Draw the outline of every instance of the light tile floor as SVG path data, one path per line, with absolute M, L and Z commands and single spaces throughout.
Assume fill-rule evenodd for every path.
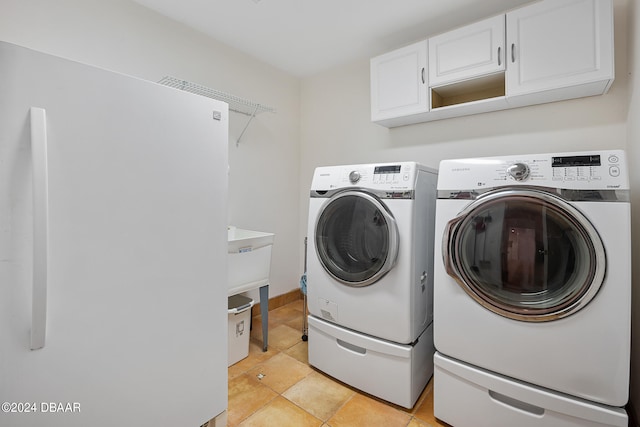
M 269 350 L 263 353 L 260 316 L 254 317 L 249 347 L 249 356 L 228 368 L 229 382 L 228 386 L 229 394 L 227 421 L 230 427 L 268 426 L 287 427 L 360 427 L 435 427 L 448 425 L 436 420 L 433 415 L 433 391 L 432 381 L 428 384 L 414 407 L 410 410 L 383 401 L 340 382 L 308 365 L 307 343 L 302 341 L 303 301 L 298 300 L 269 312 Z

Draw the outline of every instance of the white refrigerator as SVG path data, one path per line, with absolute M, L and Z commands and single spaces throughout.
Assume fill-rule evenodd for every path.
M 227 409 L 227 230 L 228 104 L 138 79 L 0 42 L 0 404 L 0 426 L 163 426 L 198 427 Z

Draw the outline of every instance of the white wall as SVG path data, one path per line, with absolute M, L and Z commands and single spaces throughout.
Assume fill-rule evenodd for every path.
M 640 414 L 640 212 L 640 170 L 635 166 L 631 171 L 632 231 L 632 251 L 633 269 L 632 274 L 634 283 L 632 297 L 632 304 L 635 309 L 632 315 L 632 347 L 631 380 L 631 394 L 630 398 L 636 417 Z M 638 75 L 640 71 L 640 5 L 635 1 L 631 1 L 629 13 L 629 49 L 628 47 L 630 89 L 629 96 L 628 127 L 628 137 L 627 150 L 629 161 L 636 165 L 640 164 L 640 149 L 638 145 L 640 138 L 640 79 Z
M 254 119 L 237 148 L 235 142 L 248 118 L 238 113 L 231 113 L 230 130 L 229 222 L 240 227 L 277 233 L 273 253 L 270 294 L 275 296 L 297 288 L 301 272 L 299 268 L 302 243 L 297 232 L 299 199 L 299 80 L 214 41 L 201 34 L 127 0 L 0 0 L 0 40 L 6 41 L 156 82 L 167 74 L 277 108 L 277 113 L 263 113 Z

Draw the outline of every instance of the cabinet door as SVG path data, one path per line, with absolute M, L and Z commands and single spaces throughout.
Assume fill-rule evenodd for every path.
M 612 4 L 610 0 L 546 0 L 507 13 L 507 97 L 584 84 L 613 78 L 613 19 Z
M 388 53 L 371 59 L 371 113 L 372 121 L 398 117 L 427 112 L 428 108 L 427 75 L 426 69 L 427 65 L 427 41 L 425 40 Z
M 430 38 L 429 43 L 429 85 L 434 87 L 449 83 L 468 79 L 505 70 L 504 58 L 505 34 L 505 15 L 500 15 Z

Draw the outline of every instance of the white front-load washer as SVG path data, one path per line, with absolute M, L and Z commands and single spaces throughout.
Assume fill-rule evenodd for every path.
M 621 407 L 627 403 L 629 382 L 631 262 L 629 185 L 624 151 L 614 150 L 577 153 L 543 154 L 442 161 L 439 169 L 434 277 L 435 403 L 435 416 L 458 427 L 477 426 L 479 418 L 494 426 L 577 426 L 626 425 L 627 415 Z M 465 411 L 458 410 L 462 395 L 466 398 Z
M 437 172 L 413 162 L 388 164 L 349 165 L 317 168 L 313 177 L 309 207 L 307 285 L 309 312 L 318 318 L 356 331 L 401 344 L 411 344 L 432 321 L 433 241 Z
M 309 361 L 311 365 L 355 387 L 402 406 L 411 407 L 433 373 L 432 307 L 433 303 L 433 241 L 437 172 L 413 162 L 393 163 L 320 167 L 315 170 L 311 190 L 308 227 L 307 290 L 309 313 Z

